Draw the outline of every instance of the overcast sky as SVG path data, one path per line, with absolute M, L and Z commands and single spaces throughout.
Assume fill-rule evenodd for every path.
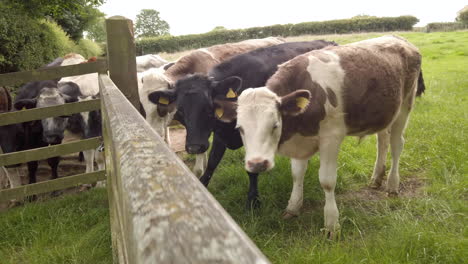
M 421 21 L 415 26 L 423 26 L 431 22 L 453 22 L 458 11 L 468 4 L 467 0 L 384 0 L 310 0 L 306 1 L 294 0 L 277 1 L 273 0 L 233 0 L 229 1 L 217 0 L 134 0 L 106 0 L 105 4 L 99 8 L 108 16 L 121 15 L 134 20 L 141 9 L 154 9 L 160 12 L 160 16 L 170 24 L 170 34 L 175 35 L 191 34 L 207 32 L 218 26 L 223 26 L 229 29 L 233 29 L 267 25 L 350 18 L 356 15 L 363 14 L 377 16 L 389 16 L 412 15 L 417 17 Z

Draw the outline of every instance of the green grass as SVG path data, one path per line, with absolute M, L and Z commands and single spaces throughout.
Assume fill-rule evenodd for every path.
M 61 197 L 43 202 L 39 202 L 12 209 L 5 213 L 0 213 L 0 263 L 4 264 L 35 263 L 42 263 L 46 264 L 57 263 L 112 263 L 112 254 L 110 236 L 109 218 L 106 189 L 96 189 L 91 191 Z
M 243 168 L 243 150 L 227 151 L 208 188 L 273 263 L 462 263 L 468 259 L 468 233 L 466 227 L 468 223 L 468 163 L 467 146 L 468 117 L 468 31 L 460 32 L 424 33 L 398 33 L 419 47 L 423 55 L 423 70 L 427 90 L 423 96 L 417 99 L 405 134 L 406 142 L 401 159 L 401 180 L 404 188 L 400 198 L 386 198 L 383 191 L 370 191 L 364 187 L 369 181 L 375 159 L 375 136 L 369 137 L 359 145 L 356 138 L 347 138 L 340 151 L 337 189 L 338 205 L 340 212 L 341 236 L 334 241 L 325 240 L 320 230 L 323 224 L 323 192 L 318 181 L 318 157 L 313 157 L 309 163 L 304 186 L 304 206 L 300 216 L 286 222 L 279 217 L 287 204 L 292 186 L 288 159 L 279 157 L 273 170 L 260 176 L 259 185 L 262 208 L 256 211 L 246 211 L 244 207 L 248 185 L 248 178 Z M 90 192 L 73 195 L 13 209 L 0 215 L 0 263 L 111 263 L 110 237 L 106 191 L 95 190 Z M 343 44 L 383 35 L 379 33 L 346 35 L 306 36 L 289 40 L 302 40 L 323 38 Z

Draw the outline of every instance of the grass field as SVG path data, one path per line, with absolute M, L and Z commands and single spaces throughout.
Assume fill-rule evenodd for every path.
M 356 138 L 347 138 L 340 151 L 337 190 L 342 234 L 335 242 L 324 239 L 320 230 L 323 224 L 323 192 L 318 181 L 318 157 L 311 158 L 304 183 L 304 205 L 301 216 L 286 222 L 280 216 L 288 201 L 292 183 L 288 159 L 277 157 L 275 170 L 262 174 L 259 180 L 262 209 L 255 211 L 246 211 L 244 207 L 249 179 L 243 169 L 243 150 L 227 152 L 208 188 L 273 263 L 464 263 L 468 258 L 468 192 L 468 143 L 468 31 L 460 32 L 428 33 L 398 33 L 419 47 L 423 55 L 423 69 L 427 92 L 418 99 L 405 134 L 406 142 L 401 159 L 401 195 L 397 198 L 387 198 L 382 190 L 371 190 L 366 187 L 371 175 L 375 158 L 375 136 L 369 137 L 359 145 Z M 89 192 L 16 208 L 0 215 L 0 263 L 111 263 L 110 238 L 106 192 L 102 190 L 94 190 Z M 379 33 L 296 37 L 288 40 L 305 40 L 322 38 L 343 44 L 383 35 Z

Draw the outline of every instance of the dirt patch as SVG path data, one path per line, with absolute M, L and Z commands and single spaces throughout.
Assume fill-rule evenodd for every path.
M 177 153 L 180 152 L 184 152 L 185 150 L 185 146 L 186 132 L 185 128 L 175 127 L 171 127 L 170 130 L 170 134 L 169 132 L 171 143 L 171 149 Z
M 363 187 L 358 190 L 345 192 L 344 194 L 339 195 L 340 199 L 347 200 L 351 199 L 360 200 L 380 200 L 388 198 L 385 188 L 385 180 L 383 184 L 380 188 L 376 189 L 367 186 Z M 409 198 L 418 197 L 423 194 L 423 188 L 425 185 L 425 179 L 414 177 L 409 178 L 401 179 L 398 197 Z

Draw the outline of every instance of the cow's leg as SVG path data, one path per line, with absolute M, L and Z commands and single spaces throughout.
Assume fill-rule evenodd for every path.
M 95 153 L 95 158 L 98 168 L 98 170 L 105 170 L 105 160 L 104 151 L 100 151 L 96 150 Z M 102 188 L 106 187 L 106 180 L 101 181 L 97 182 L 96 187 L 102 187 Z
M 208 158 L 208 154 L 206 151 L 205 153 L 199 154 L 196 155 L 196 161 L 193 170 L 194 174 L 198 177 L 202 176 L 205 171 L 207 164 Z
M 307 169 L 308 163 L 308 159 L 304 160 L 295 159 L 291 158 L 291 168 L 293 180 L 293 187 L 287 208 L 283 214 L 283 219 L 288 219 L 299 215 L 300 208 L 302 207 L 303 201 L 303 186 L 304 176 Z
M 86 173 L 93 172 L 94 170 L 94 156 L 95 150 L 93 149 L 89 149 L 91 150 L 87 150 L 83 151 L 84 157 L 86 164 Z
M 166 126 L 165 128 L 165 132 L 164 139 L 169 146 L 171 146 L 170 133 L 170 131 L 169 126 Z
M 10 188 L 13 188 L 21 186 L 22 184 L 21 182 L 20 167 L 14 167 L 12 168 L 4 168 L 7 174 L 8 179 L 10 183 Z
M 216 169 L 224 154 L 226 149 L 226 145 L 224 144 L 216 133 L 215 132 L 213 139 L 212 147 L 209 156 L 207 167 L 203 175 L 200 179 L 201 182 L 206 186 L 208 186 L 215 169 Z
M 34 183 L 36 183 L 36 174 L 38 166 L 38 161 L 32 161 L 27 163 L 28 168 L 28 172 L 29 184 Z
M 249 186 L 248 197 L 246 207 L 248 209 L 256 208 L 260 207 L 260 202 L 258 198 L 258 173 L 253 173 L 247 172 L 249 176 Z
M 405 129 L 409 115 L 409 109 L 403 105 L 397 118 L 393 123 L 391 127 L 390 142 L 391 146 L 392 160 L 392 164 L 387 182 L 387 191 L 389 195 L 397 195 L 399 190 L 399 161 L 400 155 L 403 149 L 404 143 L 403 133 Z
M 320 160 L 319 177 L 320 183 L 325 193 L 324 220 L 325 228 L 329 236 L 333 237 L 334 232 L 339 229 L 339 222 L 338 224 L 339 215 L 334 192 L 336 184 L 337 174 L 337 159 L 340 145 L 345 135 L 334 135 L 332 131 L 328 131 L 321 131 L 320 136 Z
M 0 190 L 3 189 L 7 188 L 9 181 L 11 186 L 10 176 L 8 172 L 5 167 L 1 166 L 0 167 Z
M 36 174 L 38 166 L 38 161 L 32 161 L 27 163 L 28 168 L 28 172 L 29 184 L 36 183 Z M 37 199 L 37 196 L 35 195 L 31 195 L 33 196 L 28 196 L 26 199 L 29 201 L 33 201 Z
M 48 163 L 51 168 L 52 174 L 52 179 L 56 179 L 58 178 L 58 174 L 57 169 L 58 171 L 58 165 L 60 161 L 60 157 L 54 157 L 47 159 Z
M 386 159 L 388 151 L 389 144 L 390 138 L 389 130 L 385 129 L 377 134 L 377 140 L 378 138 L 377 147 L 377 156 L 371 181 L 370 186 L 373 188 L 379 188 L 385 175 L 386 163 Z

